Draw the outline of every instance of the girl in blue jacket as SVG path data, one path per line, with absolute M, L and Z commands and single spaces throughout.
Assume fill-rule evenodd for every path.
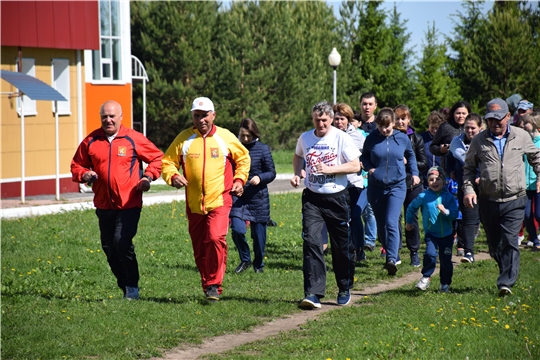
M 409 138 L 402 132 L 394 129 L 396 118 L 392 108 L 382 108 L 375 120 L 377 127 L 366 139 L 361 157 L 362 166 L 368 173 L 369 186 L 367 192 L 368 200 L 372 207 L 377 223 L 377 230 L 379 238 L 386 252 L 386 262 L 385 267 L 389 275 L 395 275 L 397 271 L 397 266 L 400 262 L 398 250 L 400 243 L 399 218 L 406 194 L 406 179 L 407 175 L 405 164 L 409 165 L 411 172 L 411 182 L 413 186 L 420 183 L 419 174 L 415 155 Z
M 440 258 L 440 292 L 448 292 L 452 281 L 453 269 L 452 260 L 453 234 L 453 227 L 452 222 L 457 218 L 459 210 L 454 197 L 447 189 L 445 185 L 446 176 L 441 167 L 432 167 L 428 172 L 428 182 L 429 188 L 417 196 L 412 202 L 407 209 L 406 216 L 406 229 L 411 230 L 414 228 L 413 221 L 419 208 L 422 212 L 423 224 L 425 235 L 426 249 L 423 260 L 422 277 L 415 287 L 421 290 L 426 290 L 429 286 L 431 280 L 430 278 L 436 268 L 437 256 Z

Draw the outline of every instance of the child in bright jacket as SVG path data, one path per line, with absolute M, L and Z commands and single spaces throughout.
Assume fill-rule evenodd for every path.
M 406 217 L 406 230 L 413 229 L 413 219 L 419 208 L 422 212 L 423 224 L 425 235 L 426 249 L 423 260 L 422 277 L 415 287 L 421 290 L 425 290 L 429 287 L 431 279 L 430 278 L 436 268 L 437 256 L 440 258 L 440 292 L 448 292 L 452 279 L 453 272 L 452 257 L 452 249 L 454 240 L 452 223 L 458 216 L 458 206 L 455 198 L 447 189 L 445 185 L 446 176 L 442 168 L 437 166 L 429 169 L 428 174 L 428 186 L 430 187 L 418 195 L 407 208 Z

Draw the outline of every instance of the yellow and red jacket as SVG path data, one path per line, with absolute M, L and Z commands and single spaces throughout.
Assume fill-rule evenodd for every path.
M 92 185 L 94 193 L 94 204 L 97 209 L 112 209 L 119 210 L 142 207 L 142 192 L 135 189 L 143 174 L 141 161 L 148 163 L 144 174 L 154 180 L 161 175 L 161 161 L 163 154 L 155 145 L 142 134 L 134 130 L 121 126 L 116 136 L 110 143 L 106 133 L 100 128 L 95 130 L 84 139 L 79 146 L 71 162 L 72 180 L 80 183 L 84 182 L 82 178 L 85 173 L 91 170 L 97 173 L 98 177 Z
M 224 198 L 230 195 L 233 182 L 240 181 L 245 184 L 248 177 L 250 166 L 250 159 L 248 150 L 241 144 L 237 137 L 227 130 L 214 125 L 212 129 L 206 136 L 202 136 L 200 132 L 194 127 L 183 131 L 178 135 L 169 147 L 162 160 L 162 175 L 165 181 L 170 185 L 174 176 L 179 174 L 178 170 L 181 168 L 188 183 L 186 187 L 186 203 L 192 213 L 201 214 L 207 214 L 211 211 L 224 205 Z

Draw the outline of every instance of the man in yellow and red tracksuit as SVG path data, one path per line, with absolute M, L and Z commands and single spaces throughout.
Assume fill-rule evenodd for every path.
M 232 132 L 214 125 L 216 114 L 212 101 L 204 96 L 193 100 L 191 112 L 194 126 L 181 132 L 170 145 L 162 161 L 163 178 L 168 184 L 177 188 L 186 187 L 186 211 L 189 222 L 189 228 L 196 264 L 201 275 L 202 285 L 207 301 L 212 302 L 218 301 L 222 291 L 222 283 L 226 269 L 227 249 L 226 236 L 228 231 L 229 215 L 232 204 L 232 193 L 240 197 L 243 193 L 243 187 L 248 177 L 250 166 L 249 152 Z M 181 167 L 183 175 L 178 171 Z
M 111 269 L 117 279 L 117 283 L 124 293 L 124 297 L 131 300 L 139 298 L 138 282 L 139 278 L 138 264 L 132 240 L 136 234 L 142 206 L 142 192 L 150 190 L 150 182 L 161 175 L 161 161 L 163 153 L 141 133 L 121 125 L 122 117 L 121 105 L 115 101 L 107 101 L 100 107 L 101 128 L 95 130 L 86 137 L 79 146 L 71 162 L 72 181 L 83 183 L 92 183 L 96 212 L 99 222 L 102 246 Z M 149 163 L 143 174 L 141 161 Z

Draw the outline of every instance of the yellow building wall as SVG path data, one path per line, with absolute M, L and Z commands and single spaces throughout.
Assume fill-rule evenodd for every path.
M 52 85 L 52 72 L 51 63 L 53 58 L 69 59 L 70 77 L 70 101 L 71 115 L 58 115 L 59 141 L 60 175 L 70 174 L 70 163 L 78 145 L 78 141 L 77 66 L 77 54 L 75 50 L 22 48 L 22 58 L 35 58 L 35 77 L 47 84 Z M 54 177 L 56 169 L 55 154 L 55 118 L 52 101 L 36 101 L 37 116 L 25 116 L 24 120 L 25 132 L 25 177 Z M 14 92 L 18 89 L 2 79 L 1 84 L 1 118 L 0 123 L 1 143 L 0 179 L 21 178 L 21 118 L 16 111 L 17 101 L 15 97 L 9 99 L 5 92 Z M 16 71 L 17 47 L 2 47 L 1 56 L 1 70 Z M 83 136 L 86 135 L 85 115 L 86 101 L 84 79 L 84 65 L 81 69 L 81 80 L 82 98 Z M 81 50 L 81 62 L 84 57 Z

